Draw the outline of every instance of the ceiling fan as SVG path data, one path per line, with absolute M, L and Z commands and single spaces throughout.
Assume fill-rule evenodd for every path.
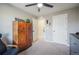
M 53 8 L 54 6 L 47 3 L 34 3 L 30 4 L 24 6 L 27 7 L 37 5 L 38 9 L 38 12 L 40 12 L 41 7 L 45 6 L 46 7 Z

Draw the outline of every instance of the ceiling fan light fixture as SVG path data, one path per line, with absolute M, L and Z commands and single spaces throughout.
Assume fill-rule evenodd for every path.
M 37 6 L 39 8 L 43 7 L 43 4 L 42 3 L 38 3 Z

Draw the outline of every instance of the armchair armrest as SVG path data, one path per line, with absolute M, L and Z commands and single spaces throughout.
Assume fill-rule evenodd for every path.
M 18 46 L 16 45 L 7 45 L 7 47 L 11 47 L 18 48 Z

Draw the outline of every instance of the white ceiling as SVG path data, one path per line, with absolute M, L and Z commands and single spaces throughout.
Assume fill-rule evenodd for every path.
M 40 12 L 38 12 L 38 9 L 36 5 L 35 6 L 25 7 L 25 5 L 29 4 L 27 3 L 12 3 L 10 4 L 21 9 L 33 15 L 37 16 L 41 16 L 49 14 L 55 12 L 68 9 L 71 8 L 75 8 L 73 7 L 79 6 L 79 4 L 75 3 L 51 3 L 51 5 L 55 6 L 53 8 L 49 8 L 44 6 L 42 7 Z

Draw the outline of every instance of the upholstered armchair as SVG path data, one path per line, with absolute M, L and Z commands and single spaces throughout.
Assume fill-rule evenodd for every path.
M 0 32 L 0 55 L 15 55 L 19 53 L 19 50 L 16 45 L 7 45 L 7 47 L 1 39 L 2 35 Z

